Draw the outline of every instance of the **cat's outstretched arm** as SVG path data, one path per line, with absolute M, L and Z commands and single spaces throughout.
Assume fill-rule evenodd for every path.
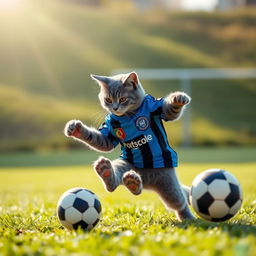
M 190 96 L 183 92 L 175 92 L 170 94 L 164 98 L 163 111 L 164 117 L 166 120 L 173 121 L 179 119 L 181 116 L 185 105 L 189 104 L 191 100 Z
M 84 143 L 91 148 L 97 151 L 105 152 L 109 152 L 113 150 L 115 148 L 114 147 L 111 141 L 106 137 L 102 135 L 99 131 L 94 128 L 88 127 L 78 120 L 70 120 L 66 125 L 64 129 L 64 134 L 68 137 L 72 137 Z

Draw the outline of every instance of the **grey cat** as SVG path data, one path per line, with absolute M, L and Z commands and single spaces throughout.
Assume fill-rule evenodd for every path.
M 94 164 L 94 169 L 103 182 L 107 191 L 112 192 L 121 184 L 125 185 L 128 190 L 135 195 L 139 195 L 143 188 L 152 190 L 158 193 L 165 204 L 170 208 L 175 211 L 176 215 L 179 220 L 190 219 L 195 219 L 188 206 L 190 188 L 179 183 L 175 171 L 177 164 L 177 154 L 169 145 L 162 121 L 173 121 L 179 119 L 182 114 L 185 105 L 189 104 L 191 99 L 185 92 L 174 92 L 163 98 L 157 99 L 145 93 L 136 73 L 133 72 L 128 74 L 123 74 L 110 77 L 104 76 L 91 75 L 92 79 L 96 81 L 100 87 L 99 99 L 102 107 L 109 112 L 102 126 L 98 129 L 87 126 L 78 120 L 71 120 L 66 124 L 64 132 L 66 136 L 71 137 L 84 143 L 92 149 L 101 152 L 110 152 L 120 143 L 122 152 L 120 158 L 112 161 L 104 157 L 100 157 Z

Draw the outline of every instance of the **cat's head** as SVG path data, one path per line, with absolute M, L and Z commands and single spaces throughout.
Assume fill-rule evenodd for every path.
M 142 86 L 139 81 L 137 74 L 134 72 L 131 73 L 118 75 L 109 77 L 110 76 L 105 76 L 91 75 L 92 79 L 94 79 L 100 86 L 100 90 L 99 97 L 102 107 L 108 111 L 118 116 L 128 116 L 134 114 L 138 108 L 139 108 L 143 101 L 145 96 L 145 92 Z

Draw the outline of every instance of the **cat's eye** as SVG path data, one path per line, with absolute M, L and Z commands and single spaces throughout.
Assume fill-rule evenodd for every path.
M 109 98 L 105 98 L 105 101 L 108 103 L 112 103 L 112 100 Z
M 120 103 L 122 103 L 126 101 L 128 99 L 125 97 L 121 97 L 119 100 Z

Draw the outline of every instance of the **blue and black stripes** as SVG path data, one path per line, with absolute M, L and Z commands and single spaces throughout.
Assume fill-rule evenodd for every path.
M 135 115 L 130 117 L 121 117 L 111 114 L 107 116 L 106 121 L 100 131 L 111 140 L 115 147 L 120 142 L 122 151 L 121 158 L 126 160 L 134 166 L 140 168 L 153 169 L 151 168 L 173 167 L 177 167 L 177 157 L 176 153 L 169 145 L 166 133 L 162 122 L 163 110 L 163 100 L 158 100 L 149 95 L 147 95 L 143 103 Z M 138 124 L 138 120 L 142 120 L 144 121 Z
M 173 167 L 172 154 L 171 156 L 170 146 L 169 146 L 166 133 L 162 123 L 162 121 L 160 118 L 162 107 L 159 107 L 157 110 L 151 113 L 150 114 L 151 128 L 156 137 L 158 141 L 158 143 L 161 149 L 161 152 L 162 158 L 164 162 L 164 167 Z
M 131 140 L 125 141 L 122 146 L 124 152 L 124 156 L 126 156 L 127 161 L 136 166 L 136 164 L 138 168 L 154 168 L 153 157 L 153 153 L 149 143 L 147 142 L 147 138 L 145 138 L 145 135 L 141 135 L 136 137 Z

